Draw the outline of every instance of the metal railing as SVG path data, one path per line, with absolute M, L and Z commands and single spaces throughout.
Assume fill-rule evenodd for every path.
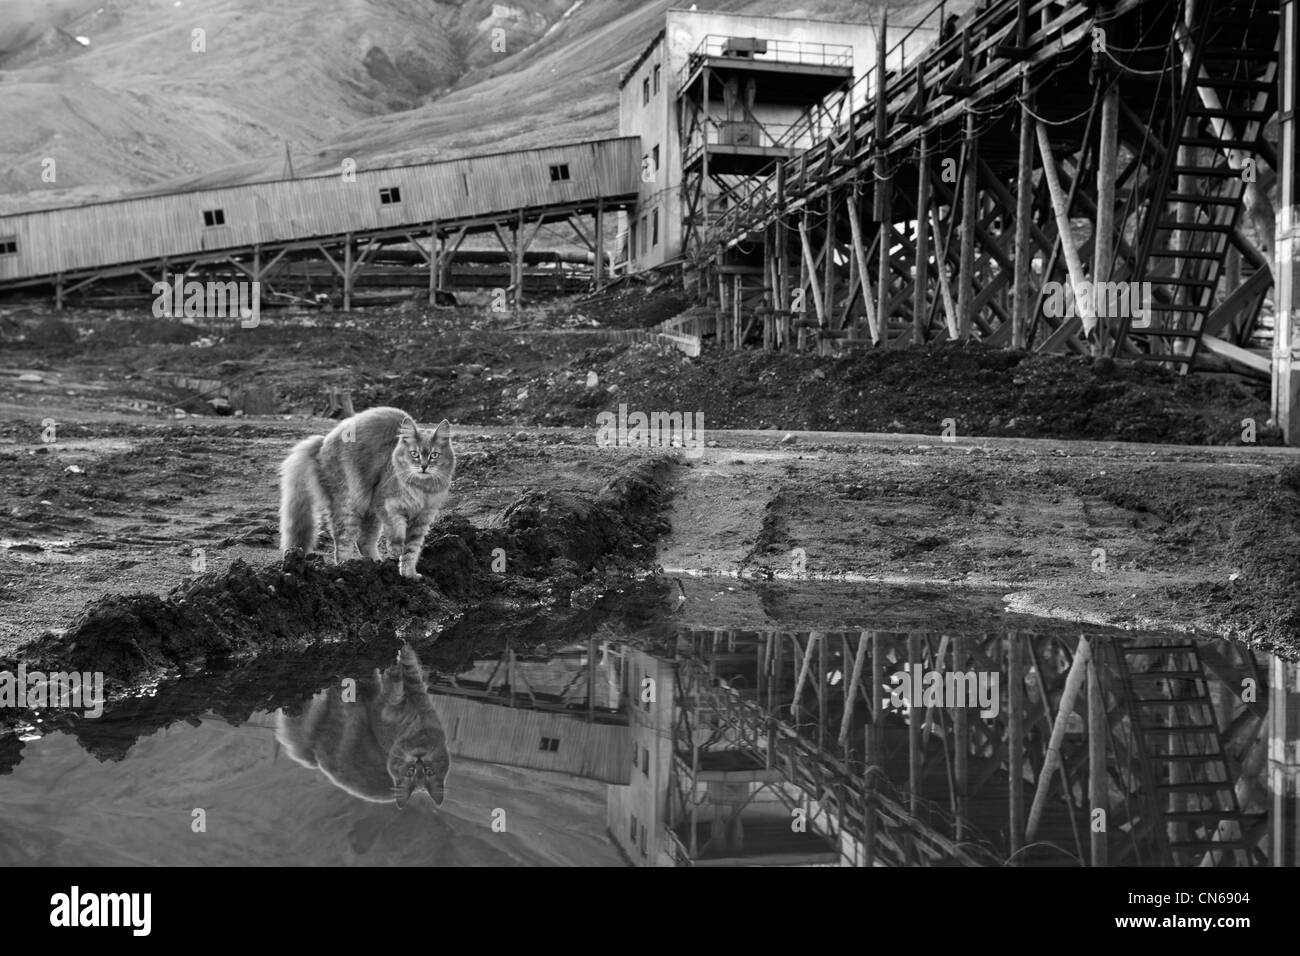
M 686 81 L 706 58 L 726 58 L 744 61 L 819 66 L 853 66 L 853 50 L 852 45 L 710 34 L 706 36 L 688 57 L 679 74 L 679 89 L 684 88 Z

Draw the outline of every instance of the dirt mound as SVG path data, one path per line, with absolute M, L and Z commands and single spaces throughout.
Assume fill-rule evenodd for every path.
M 661 513 L 668 499 L 669 459 L 655 457 L 617 476 L 594 499 L 558 492 L 528 493 L 504 512 L 499 528 L 479 532 L 463 520 L 439 527 L 427 544 L 417 569 L 427 578 L 416 583 L 399 577 L 394 562 L 351 561 L 341 566 L 326 565 L 319 556 L 292 552 L 280 563 L 256 569 L 238 560 L 224 572 L 206 574 L 162 597 L 151 595 L 108 596 L 87 607 L 62 635 L 47 634 L 22 650 L 22 659 L 33 669 L 103 671 L 107 687 L 118 690 L 145 677 L 219 660 L 244 659 L 268 652 L 284 652 L 323 641 L 372 640 L 430 626 L 473 601 L 490 597 L 520 603 L 583 601 L 582 588 L 599 589 L 603 577 L 648 564 L 654 538 L 668 526 Z M 0 661 L 0 669 L 13 669 L 17 662 Z

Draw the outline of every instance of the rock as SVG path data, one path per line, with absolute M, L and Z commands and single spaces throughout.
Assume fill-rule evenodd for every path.
M 65 473 L 79 474 L 83 473 L 83 469 L 79 466 L 74 464 L 66 467 L 64 470 Z
M 44 381 L 43 377 L 34 373 L 23 373 L 18 376 L 18 382 L 37 383 Z
M 796 443 L 798 439 L 794 435 L 788 432 L 777 444 L 786 445 Z

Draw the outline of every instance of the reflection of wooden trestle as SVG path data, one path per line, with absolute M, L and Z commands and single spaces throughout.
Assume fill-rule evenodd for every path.
M 1072 865 L 1250 865 L 1267 862 L 1267 679 L 1251 653 L 1226 641 L 1012 636 L 944 636 L 871 632 L 806 634 L 696 631 L 679 637 L 673 770 L 668 802 L 670 840 L 679 861 L 701 863 L 721 853 L 736 857 L 756 822 L 771 849 L 815 862 L 843 861 L 859 865 L 989 864 Z M 923 693 L 915 707 L 909 699 L 913 680 Z M 1259 695 L 1242 694 L 1248 680 Z

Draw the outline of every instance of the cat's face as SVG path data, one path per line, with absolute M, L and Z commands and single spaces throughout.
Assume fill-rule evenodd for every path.
M 394 468 L 403 479 L 435 492 L 444 491 L 449 487 L 455 465 L 455 454 L 451 444 L 451 425 L 445 419 L 432 429 L 422 429 L 409 417 L 402 422 L 393 456 Z
M 398 808 L 402 809 L 413 794 L 422 790 L 428 794 L 436 806 L 441 806 L 445 796 L 445 780 L 450 765 L 445 746 L 437 746 L 431 740 L 428 746 L 396 747 L 389 755 L 388 770 L 393 782 L 394 795 Z

